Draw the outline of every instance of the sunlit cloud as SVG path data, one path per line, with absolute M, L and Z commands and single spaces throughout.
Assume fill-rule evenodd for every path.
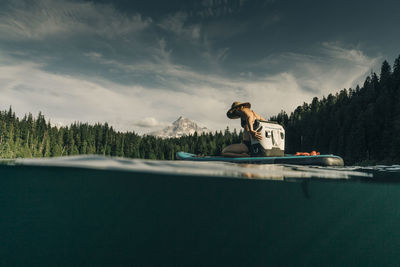
M 168 125 L 168 124 L 160 122 L 155 118 L 153 117 L 146 117 L 134 123 L 134 125 L 143 128 L 150 128 L 163 127 Z
M 350 64 L 344 69 L 333 66 L 328 70 L 319 57 L 314 62 L 311 57 L 297 55 L 301 66 L 307 66 L 299 74 L 294 71 L 255 77 L 238 77 L 234 78 L 196 72 L 187 67 L 176 65 L 166 61 L 161 64 L 136 65 L 128 65 L 104 59 L 101 55 L 91 53 L 87 54 L 102 64 L 111 64 L 127 71 L 142 71 L 164 75 L 168 88 L 154 88 L 137 85 L 123 85 L 96 77 L 73 77 L 49 73 L 42 70 L 40 65 L 27 62 L 17 62 L 13 65 L 0 66 L 0 78 L 2 99 L 0 104 L 4 107 L 11 103 L 19 112 L 36 112 L 41 111 L 50 116 L 52 120 L 67 124 L 77 119 L 90 122 L 107 121 L 120 130 L 134 130 L 145 134 L 148 128 L 160 127 L 168 124 L 181 115 L 191 118 L 214 130 L 224 129 L 228 125 L 232 128 L 237 127 L 236 122 L 227 119 L 224 114 L 234 100 L 250 101 L 258 112 L 266 117 L 277 114 L 282 108 L 289 112 L 304 101 L 311 101 L 312 97 L 325 95 L 339 90 L 345 86 L 353 86 L 357 78 L 368 71 L 371 66 L 365 64 L 365 68 L 353 70 L 355 64 Z M 365 63 L 374 64 L 376 60 L 365 58 Z M 304 90 L 304 86 L 312 88 L 316 91 Z M 338 58 L 342 58 L 342 53 Z M 328 91 L 327 86 L 331 87 Z

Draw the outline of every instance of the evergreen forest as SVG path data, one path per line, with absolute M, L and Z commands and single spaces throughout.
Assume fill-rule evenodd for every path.
M 362 162 L 375 163 L 400 163 L 400 55 L 394 62 L 393 69 L 387 61 L 382 62 L 380 74 L 372 73 L 365 80 L 364 84 L 355 88 L 344 89 L 335 94 L 330 94 L 322 99 L 314 98 L 311 103 L 304 103 L 289 114 L 283 111 L 269 119 L 283 125 L 286 131 L 286 153 L 294 153 L 300 151 L 318 151 L 322 154 L 335 154 L 344 158 L 346 164 L 353 164 Z M 176 151 L 184 151 L 197 154 L 212 155 L 218 155 L 226 145 L 241 142 L 242 132 L 226 130 L 207 134 L 185 136 L 178 138 L 161 139 L 153 136 L 139 135 L 134 132 L 120 132 L 115 130 L 106 123 L 91 125 L 84 123 L 74 123 L 66 127 L 55 127 L 40 113 L 35 117 L 30 113 L 19 119 L 11 107 L 7 110 L 0 112 L 0 158 L 39 157 L 49 157 L 88 154 L 94 154 L 134 158 L 157 159 L 175 159 Z
M 376 73 L 372 73 L 365 80 L 362 87 L 358 86 L 354 89 L 344 89 L 334 95 L 330 94 L 322 99 L 314 98 L 311 103 L 304 103 L 288 115 L 284 110 L 270 119 L 283 125 L 286 131 L 286 152 L 307 151 L 317 150 L 324 154 L 334 154 L 342 156 L 346 164 L 365 163 L 384 163 L 391 164 L 400 162 L 400 55 L 394 62 L 393 69 L 386 60 L 382 63 L 379 77 Z
M 17 117 L 11 108 L 7 111 L 0 111 L 0 158 L 41 157 L 49 157 L 64 156 L 86 154 L 96 154 L 110 156 L 151 159 L 175 159 L 176 152 L 181 151 L 185 151 L 198 154 L 205 154 L 216 155 L 220 153 L 225 146 L 234 143 L 239 143 L 242 138 L 242 133 L 230 132 L 228 128 L 223 132 L 222 131 L 208 134 L 184 136 L 179 138 L 174 138 L 164 139 L 147 135 L 141 136 L 133 132 L 126 132 L 124 133 L 116 131 L 106 123 L 100 124 L 90 125 L 86 123 L 75 123 L 67 127 L 55 127 L 50 124 L 40 112 L 35 119 L 32 114 L 25 115 L 21 120 Z

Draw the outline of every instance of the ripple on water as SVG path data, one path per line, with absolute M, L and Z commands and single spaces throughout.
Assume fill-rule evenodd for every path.
M 170 161 L 150 160 L 108 157 L 97 155 L 85 155 L 83 156 L 74 156 L 51 158 L 42 158 L 7 160 L 2 162 L 10 165 L 21 166 L 38 166 L 78 168 L 121 171 L 153 173 L 163 175 L 168 175 L 211 176 L 230 178 L 264 179 L 267 180 L 282 180 L 314 178 L 329 179 L 333 179 L 372 178 L 374 172 L 400 172 L 400 165 L 390 166 L 358 167 L 329 167 L 288 165 L 268 164 L 263 165 L 259 164 L 239 164 L 223 162 L 208 162 Z

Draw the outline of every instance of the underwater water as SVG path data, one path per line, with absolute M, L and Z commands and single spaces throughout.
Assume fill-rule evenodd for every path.
M 65 157 L 67 158 L 6 160 L 0 163 L 0 266 L 387 266 L 398 265 L 400 240 L 400 166 L 349 167 L 335 168 L 280 165 L 238 165 L 230 163 L 137 160 L 94 156 Z

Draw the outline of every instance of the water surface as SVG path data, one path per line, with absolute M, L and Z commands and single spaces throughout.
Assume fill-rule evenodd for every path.
M 360 266 L 395 265 L 399 262 L 398 247 L 400 240 L 400 175 L 399 166 L 353 167 L 333 168 L 273 165 L 237 165 L 229 163 L 213 163 L 170 161 L 153 161 L 109 158 L 94 156 L 55 159 L 3 161 L 0 168 L 0 266 L 222 266 Z

